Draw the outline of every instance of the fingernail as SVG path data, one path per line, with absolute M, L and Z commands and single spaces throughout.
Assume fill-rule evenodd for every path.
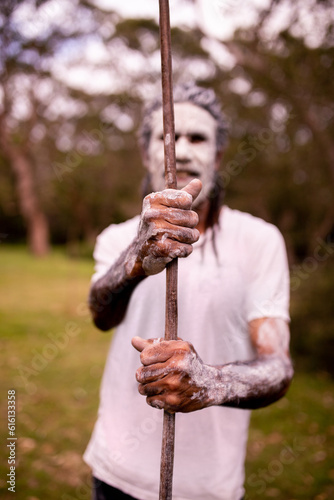
M 155 400 L 150 403 L 151 406 L 157 409 L 161 409 L 161 411 L 164 407 L 164 403 L 163 402 L 159 400 Z

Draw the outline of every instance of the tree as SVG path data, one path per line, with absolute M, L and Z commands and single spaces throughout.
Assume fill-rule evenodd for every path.
M 28 242 L 33 254 L 41 256 L 48 252 L 49 246 L 49 232 L 47 219 L 42 209 L 35 184 L 34 170 L 30 153 L 30 145 L 26 134 L 20 134 L 15 122 L 16 114 L 21 111 L 14 109 L 15 105 L 20 106 L 19 102 L 23 97 L 21 92 L 19 78 L 24 78 L 24 70 L 27 70 L 26 65 L 19 57 L 15 60 L 13 55 L 24 47 L 32 52 L 32 47 L 28 47 L 26 42 L 14 28 L 12 22 L 12 17 L 18 2 L 6 1 L 2 6 L 2 23 L 0 31 L 1 61 L 0 73 L 1 75 L 3 100 L 0 116 L 0 144 L 4 155 L 15 174 L 17 192 L 21 213 L 27 225 Z M 26 124 L 31 126 L 33 122 L 33 116 L 31 116 L 30 123 Z M 19 63 L 17 67 L 15 62 Z M 21 106 L 24 105 L 21 100 Z
M 12 143 L 28 164 L 37 206 L 47 217 L 53 241 L 93 240 L 96 233 L 112 222 L 117 222 L 138 212 L 140 208 L 140 197 L 137 186 L 143 173 L 135 132 L 139 124 L 142 101 L 160 89 L 159 31 L 156 19 L 122 19 L 118 14 L 95 7 L 89 0 L 56 2 L 52 0 L 36 3 L 26 0 L 9 13 L 7 27 L 11 41 L 4 45 L 7 76 L 3 85 L 4 101 L 2 124 L 5 128 L 2 152 L 14 172 L 13 157 L 5 150 Z M 192 79 L 205 86 L 213 86 L 224 103 L 224 110 L 230 123 L 230 142 L 221 172 L 227 189 L 227 202 L 231 205 L 251 212 L 277 224 L 286 238 L 291 263 L 298 262 L 310 253 L 318 238 L 326 240 L 333 223 L 333 205 L 331 201 L 333 185 L 333 113 L 331 75 L 333 56 L 333 21 L 330 15 L 330 1 L 314 2 L 312 18 L 304 13 L 313 6 L 299 1 L 291 3 L 287 25 L 274 30 L 270 28 L 272 17 L 285 2 L 274 0 L 266 10 L 261 10 L 255 25 L 238 31 L 231 40 L 219 41 L 198 28 L 172 27 L 174 82 L 178 83 Z M 27 19 L 36 19 L 39 11 L 43 21 L 29 31 Z M 313 23 L 312 38 L 301 24 L 304 17 Z M 21 10 L 24 5 L 30 6 L 30 14 Z
M 290 25 L 275 35 L 274 39 L 264 36 L 265 24 L 274 13 L 272 9 L 264 13 L 260 24 L 246 33 L 240 31 L 233 40 L 225 43 L 237 61 L 237 68 L 242 69 L 242 76 L 250 85 L 250 91 L 245 97 L 246 101 L 254 91 L 261 91 L 262 108 L 267 114 L 267 122 L 276 125 L 276 155 L 274 149 L 269 160 L 273 168 L 271 171 L 280 175 L 274 182 L 268 182 L 268 204 L 273 222 L 277 223 L 290 236 L 294 259 L 304 258 L 311 252 L 317 238 L 325 240 L 333 229 L 334 213 L 334 206 L 331 201 L 334 184 L 334 145 L 332 68 L 334 58 L 333 35 L 334 26 L 331 14 L 332 2 L 314 2 L 312 18 L 312 43 L 300 25 L 302 8 L 299 2 L 291 3 Z M 272 2 L 277 8 L 282 2 Z M 279 203 L 279 198 L 284 199 L 284 203 Z

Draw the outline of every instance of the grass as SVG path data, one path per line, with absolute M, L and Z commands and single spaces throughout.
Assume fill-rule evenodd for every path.
M 287 396 L 272 406 L 253 412 L 252 416 L 246 468 L 246 499 L 271 498 L 288 500 L 307 499 L 322 500 L 334 498 L 334 429 L 333 410 L 334 406 L 333 387 L 333 381 L 324 374 L 307 374 L 297 373 Z
M 0 246 L 1 303 L 0 318 L 1 442 L 7 443 L 7 390 L 16 388 L 17 417 L 16 430 L 18 438 L 16 450 L 16 498 L 20 500 L 90 500 L 90 472 L 82 459 L 96 416 L 99 386 L 111 334 L 102 334 L 92 327 L 86 305 L 86 298 L 93 266 L 92 260 L 71 260 L 60 249 L 45 259 L 35 261 L 23 248 Z M 334 457 L 333 380 L 321 373 L 297 373 L 286 398 L 270 407 L 253 412 L 246 466 L 246 499 L 271 498 L 282 500 L 314 499 L 323 500 L 334 498 Z M 13 498 L 12 493 L 7 491 L 8 449 L 4 443 L 1 448 L 0 483 L 1 499 Z

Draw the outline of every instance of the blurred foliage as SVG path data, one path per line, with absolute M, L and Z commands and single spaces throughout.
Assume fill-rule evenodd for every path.
M 334 342 L 334 321 L 333 308 L 334 286 L 334 262 L 332 260 L 325 263 L 318 263 L 318 266 L 313 265 L 311 272 L 306 272 L 306 269 L 298 268 L 300 279 L 298 288 L 292 291 L 291 298 L 291 315 L 292 319 L 291 328 L 291 348 L 297 371 L 304 370 L 316 370 L 326 372 L 334 376 L 333 356 Z M 334 244 L 331 250 L 334 255 Z
M 140 210 L 140 182 L 144 174 L 135 133 L 138 127 L 143 100 L 160 90 L 159 29 L 154 19 L 122 19 L 116 13 L 103 11 L 88 1 L 65 2 L 66 9 L 61 16 L 56 1 L 42 2 L 7 2 L 1 17 L 1 48 L 2 104 L 0 121 L 3 138 L 25 159 L 32 186 L 30 194 L 22 194 L 14 157 L 3 145 L 0 160 L 0 223 L 10 241 L 22 241 L 29 225 L 21 199 L 32 195 L 47 221 L 52 242 L 72 243 L 79 240 L 94 241 L 96 234 L 110 223 L 124 220 Z M 333 106 L 333 21 L 330 16 L 331 2 L 313 2 L 313 36 L 319 32 L 317 42 L 312 45 L 298 28 L 303 11 L 300 2 L 292 2 L 290 26 L 269 37 L 266 26 L 282 2 L 276 1 L 262 13 L 256 26 L 236 32 L 233 39 L 223 42 L 211 39 L 198 28 L 190 29 L 178 27 L 172 28 L 174 83 L 193 80 L 216 89 L 230 125 L 230 143 L 223 163 L 222 174 L 227 190 L 226 201 L 230 205 L 262 217 L 276 224 L 284 234 L 291 263 L 300 261 L 312 252 L 317 237 L 325 239 L 333 228 L 334 206 L 332 199 L 334 177 Z M 219 55 L 222 50 L 229 53 L 234 63 L 227 63 Z M 98 87 L 102 79 L 110 82 L 109 88 Z M 75 70 L 83 77 L 74 79 Z

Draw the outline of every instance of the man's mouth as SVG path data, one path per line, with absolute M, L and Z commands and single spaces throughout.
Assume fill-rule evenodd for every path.
M 178 181 L 179 180 L 186 180 L 191 177 L 192 178 L 200 177 L 199 176 L 199 172 L 195 171 L 196 170 L 191 170 L 177 169 L 176 173 Z

